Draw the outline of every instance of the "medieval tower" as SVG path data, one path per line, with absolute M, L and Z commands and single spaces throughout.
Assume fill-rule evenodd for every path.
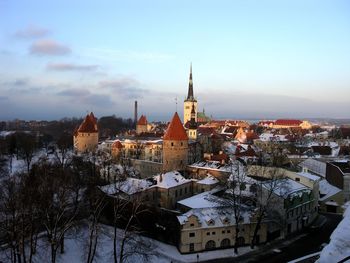
M 166 172 L 176 170 L 185 170 L 188 160 L 188 137 L 179 117 L 176 111 L 169 125 L 163 138 L 163 171 Z
M 184 102 L 184 124 L 186 124 L 189 120 L 190 122 L 191 116 L 192 106 L 194 106 L 195 116 L 195 122 L 197 122 L 197 101 L 194 97 L 193 88 L 192 69 L 192 63 L 190 67 L 189 85 L 188 89 L 188 93 L 187 97 Z
M 92 112 L 91 113 L 87 115 L 82 123 L 74 133 L 73 139 L 74 147 L 75 151 L 79 152 L 92 151 L 96 149 L 98 144 L 98 133 L 97 120 Z

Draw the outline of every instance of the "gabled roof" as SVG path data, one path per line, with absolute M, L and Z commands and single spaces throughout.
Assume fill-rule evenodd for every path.
M 154 178 L 157 183 L 154 187 L 158 187 L 167 189 L 181 185 L 187 183 L 191 182 L 191 180 L 185 178 L 177 171 L 172 171 L 170 172 L 169 172 L 161 174 L 154 176 Z
M 82 123 L 79 127 L 77 131 L 78 132 L 89 133 L 93 133 L 98 132 L 97 125 L 97 120 L 92 112 L 91 113 L 87 115 Z
M 137 124 L 138 125 L 147 125 L 148 123 L 146 116 L 142 115 L 141 116 L 138 121 Z
M 188 137 L 186 132 L 178 115 L 176 111 L 169 125 L 163 138 L 163 140 L 178 140 L 176 141 L 188 140 Z

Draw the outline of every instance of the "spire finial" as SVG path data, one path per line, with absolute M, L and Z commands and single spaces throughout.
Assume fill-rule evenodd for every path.
M 177 103 L 178 105 L 177 100 L 177 95 L 175 98 L 176 110 L 177 113 Z

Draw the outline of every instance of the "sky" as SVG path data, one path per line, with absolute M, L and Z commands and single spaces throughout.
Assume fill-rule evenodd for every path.
M 176 110 L 182 116 L 184 99 L 187 94 L 190 63 L 193 67 L 194 92 L 200 111 L 204 108 L 207 115 L 217 118 L 248 119 L 297 118 L 350 118 L 350 1 L 344 0 L 270 0 L 220 0 L 210 1 L 202 0 L 94 1 L 78 0 L 40 1 L 0 0 L 0 119 L 7 120 L 16 118 L 29 120 L 58 119 L 65 117 L 81 117 L 91 110 L 98 117 L 110 115 L 132 118 L 134 101 L 138 101 L 139 115 L 144 114 L 151 120 L 168 121 Z

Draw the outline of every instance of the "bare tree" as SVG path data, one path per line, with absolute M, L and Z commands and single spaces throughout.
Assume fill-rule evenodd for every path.
M 19 149 L 19 153 L 21 157 L 25 162 L 27 167 L 27 173 L 31 172 L 30 171 L 30 166 L 33 160 L 36 150 L 36 144 L 34 136 L 33 136 L 29 134 L 21 133 L 23 134 L 18 134 L 17 140 L 18 140 Z
M 86 262 L 88 263 L 92 263 L 94 260 L 99 239 L 100 231 L 100 226 L 99 221 L 104 208 L 105 208 L 106 202 L 104 195 L 103 195 L 96 193 L 91 201 L 90 214 L 88 221 L 89 231 L 88 243 L 87 248 L 87 255 Z
M 225 193 L 221 199 L 212 199 L 220 205 L 219 209 L 225 208 L 233 211 L 233 215 L 235 220 L 235 224 L 234 239 L 235 240 L 234 249 L 235 254 L 238 254 L 239 241 L 240 233 L 240 224 L 242 220 L 242 216 L 245 211 L 244 206 L 245 199 L 244 196 L 244 192 L 246 189 L 246 164 L 242 161 L 234 160 L 230 159 L 230 165 L 229 163 L 231 171 L 230 176 L 225 184 L 226 189 Z
M 262 224 L 263 220 L 267 217 L 270 210 L 274 203 L 273 195 L 275 191 L 282 187 L 282 183 L 281 179 L 284 178 L 284 171 L 275 167 L 271 167 L 259 166 L 258 168 L 260 175 L 264 180 L 260 180 L 259 188 L 257 190 L 255 200 L 256 205 L 255 214 L 255 221 L 256 219 L 253 237 L 250 245 L 252 249 L 257 245 L 259 240 L 258 238 L 258 234 Z

